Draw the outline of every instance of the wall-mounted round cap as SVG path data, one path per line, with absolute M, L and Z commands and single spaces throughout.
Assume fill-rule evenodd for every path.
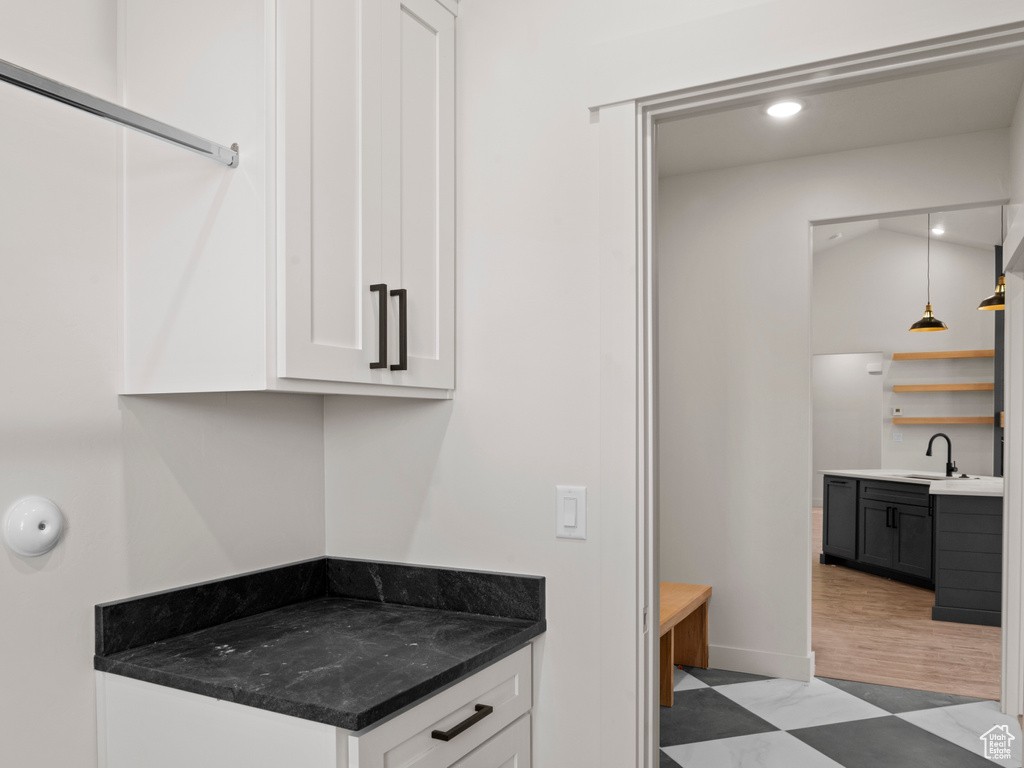
M 64 530 L 65 520 L 59 508 L 51 501 L 43 497 L 29 496 L 19 500 L 9 507 L 3 518 L 0 528 L 5 545 L 16 554 L 26 557 L 34 557 L 47 553 L 56 546 Z

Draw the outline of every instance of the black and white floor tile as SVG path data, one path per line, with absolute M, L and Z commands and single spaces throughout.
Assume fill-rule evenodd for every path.
M 990 768 L 994 765 L 1021 768 L 1022 735 L 1016 718 L 1002 715 L 996 702 L 959 696 L 822 678 L 807 683 L 708 669 L 687 668 L 675 671 L 675 700 L 673 708 L 661 707 L 661 768 L 937 768 Z M 1009 758 L 985 757 L 986 744 L 1009 748 Z M 992 731 L 988 741 L 981 738 Z

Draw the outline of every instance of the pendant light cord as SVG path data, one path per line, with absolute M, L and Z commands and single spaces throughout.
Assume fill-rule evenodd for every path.
M 931 233 L 930 220 L 930 212 L 927 215 L 927 227 L 926 238 L 927 246 L 926 255 L 927 293 L 927 301 L 926 303 L 930 305 L 930 237 Z

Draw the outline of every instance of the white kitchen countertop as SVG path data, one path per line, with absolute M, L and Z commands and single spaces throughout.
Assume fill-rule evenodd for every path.
M 823 474 L 865 479 L 874 479 L 917 484 L 928 485 L 930 495 L 1003 496 L 1003 478 L 998 477 L 971 475 L 967 478 L 959 478 L 960 472 L 953 478 L 946 478 L 943 473 L 909 470 L 857 469 L 853 470 L 824 470 Z

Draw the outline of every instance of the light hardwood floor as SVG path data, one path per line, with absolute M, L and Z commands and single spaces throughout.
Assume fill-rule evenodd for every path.
M 816 507 L 812 512 L 812 647 L 815 653 L 815 675 L 998 700 L 1001 656 L 1001 628 L 930 620 L 930 611 L 934 601 L 934 592 L 843 567 L 820 564 L 822 511 Z

